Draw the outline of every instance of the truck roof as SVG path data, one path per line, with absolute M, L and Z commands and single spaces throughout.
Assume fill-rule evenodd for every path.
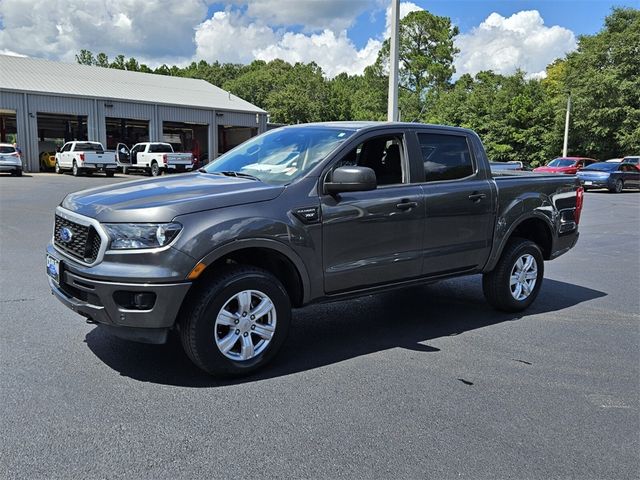
M 436 124 L 427 124 L 415 122 L 398 122 L 376 121 L 333 121 L 329 122 L 321 122 L 292 125 L 288 126 L 289 128 L 293 127 L 298 128 L 321 127 L 360 130 L 373 129 L 382 127 L 397 128 L 413 128 L 428 127 L 455 132 L 474 133 L 472 130 L 460 127 L 440 125 Z

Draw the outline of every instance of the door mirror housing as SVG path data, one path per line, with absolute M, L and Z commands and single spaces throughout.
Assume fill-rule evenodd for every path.
M 337 168 L 333 171 L 330 177 L 330 181 L 326 181 L 324 185 L 325 192 L 331 194 L 344 192 L 367 191 L 377 189 L 377 182 L 376 175 L 373 169 L 367 167 L 357 166 L 346 166 Z

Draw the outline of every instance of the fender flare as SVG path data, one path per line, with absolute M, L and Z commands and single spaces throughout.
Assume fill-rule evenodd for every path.
M 531 219 L 541 220 L 546 226 L 548 235 L 551 239 L 551 250 L 553 250 L 554 234 L 553 236 L 554 228 L 551 220 L 544 214 L 534 210 L 534 211 L 526 213 L 516 219 L 507 230 L 499 242 L 498 246 L 493 248 L 488 260 L 482 271 L 487 272 L 492 270 L 500 259 L 508 241 L 512 236 L 514 231 L 524 222 Z
M 217 247 L 202 258 L 199 262 L 205 264 L 207 267 L 224 256 L 239 250 L 250 248 L 260 248 L 274 251 L 282 255 L 289 260 L 297 271 L 302 282 L 303 304 L 309 301 L 311 289 L 310 281 L 307 269 L 304 263 L 300 257 L 295 251 L 285 244 L 274 240 L 262 238 L 237 239 Z

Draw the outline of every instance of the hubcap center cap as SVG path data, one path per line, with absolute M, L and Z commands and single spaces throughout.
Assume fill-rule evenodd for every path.
M 241 319 L 239 324 L 239 328 L 243 333 L 245 332 L 249 332 L 252 323 L 250 319 L 247 317 Z

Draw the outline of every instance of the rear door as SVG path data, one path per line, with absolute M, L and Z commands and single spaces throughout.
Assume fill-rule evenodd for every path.
M 332 293 L 398 281 L 420 276 L 422 267 L 422 238 L 424 230 L 424 202 L 420 185 L 411 184 L 410 171 L 405 132 L 398 129 L 386 129 L 383 134 L 370 133 L 353 142 L 348 151 L 333 163 L 326 178 L 330 178 L 331 171 L 339 166 L 356 165 L 372 168 L 376 172 L 378 186 L 374 191 L 348 192 L 334 195 L 321 194 L 322 243 L 325 292 Z
M 424 177 L 421 184 L 425 199 L 426 217 L 424 231 L 424 251 L 423 274 L 428 275 L 437 275 L 479 269 L 485 264 L 491 250 L 494 228 L 495 210 L 494 193 L 495 185 L 481 160 L 474 155 L 474 151 L 480 153 L 480 147 L 474 148 L 473 139 L 464 133 L 450 130 L 425 129 L 416 132 L 419 149 L 418 155 L 423 166 Z

